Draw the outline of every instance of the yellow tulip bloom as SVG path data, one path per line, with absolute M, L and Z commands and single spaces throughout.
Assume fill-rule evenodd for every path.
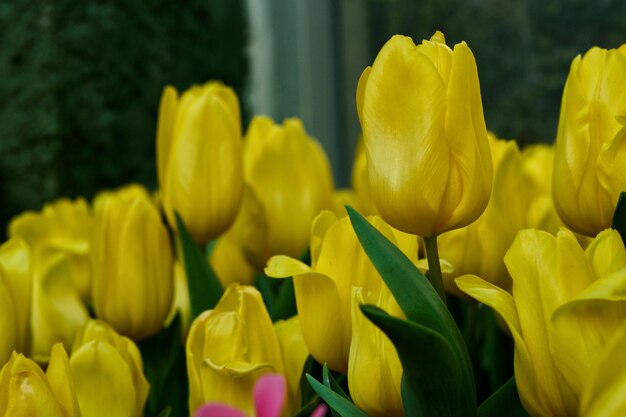
M 364 293 L 362 288 L 352 287 L 352 336 L 350 348 L 348 372 L 348 382 L 351 396 L 355 405 L 372 417 L 404 416 L 404 409 L 401 396 L 401 389 L 402 367 L 394 345 L 382 331 L 365 317 L 360 310 L 359 305 L 364 303 L 376 305 L 395 317 L 405 318 L 398 305 L 387 287 L 383 286 L 379 294 Z
M 56 252 L 60 252 L 66 255 L 70 261 L 73 279 L 82 299 L 86 302 L 90 300 L 91 281 L 90 248 L 90 241 L 94 223 L 94 217 L 91 209 L 83 197 L 73 201 L 66 199 L 60 199 L 45 205 L 41 212 L 25 212 L 12 219 L 9 225 L 9 236 L 14 237 L 19 236 L 27 242 L 37 258 L 49 256 Z
M 218 82 L 209 82 L 203 85 L 191 87 L 179 98 L 177 91 L 171 86 L 166 87 L 161 99 L 157 132 L 157 167 L 161 199 L 169 224 L 176 230 L 174 211 L 178 211 L 193 239 L 198 243 L 204 243 L 216 237 L 226 230 L 234 220 L 241 200 L 244 185 L 243 176 L 241 118 L 238 98 L 232 89 Z
M 332 205 L 333 182 L 329 162 L 323 149 L 317 141 L 309 137 L 299 119 L 286 119 L 282 126 L 274 124 L 272 120 L 266 117 L 255 117 L 251 122 L 246 134 L 244 156 L 245 179 L 252 192 L 251 198 L 258 200 L 256 211 L 262 211 L 263 220 L 256 227 L 265 229 L 264 233 L 258 233 L 261 239 L 247 243 L 257 245 L 256 249 L 248 250 L 256 254 L 254 261 L 256 267 L 260 269 L 271 255 L 284 254 L 295 257 L 300 256 L 307 246 L 309 233 L 312 221 L 322 209 L 330 209 Z
M 363 215 L 380 215 L 372 198 L 371 187 L 369 181 L 369 176 L 367 166 L 367 156 L 365 150 L 365 146 L 361 137 L 358 142 L 356 147 L 351 176 L 351 184 L 359 204 L 360 210 L 355 206 L 352 206 Z
M 254 407 L 252 394 L 255 382 L 263 374 L 269 372 L 285 374 L 279 342 L 260 294 L 254 287 L 233 284 L 229 286 L 214 309 L 206 311 L 195 319 L 189 332 L 186 345 L 187 367 L 189 382 L 189 407 L 192 414 L 202 405 L 208 402 L 217 402 L 232 405 L 248 415 L 253 415 Z
M 71 379 L 68 373 L 68 362 L 67 355 L 61 345 L 55 345 L 52 351 L 51 359 L 46 376 L 39 366 L 32 360 L 14 352 L 9 360 L 0 371 L 0 416 L 23 417 L 41 416 L 54 417 L 81 417 Z
M 351 312 L 352 286 L 360 287 L 374 295 L 379 294 L 384 284 L 382 279 L 362 248 L 347 216 L 338 219 L 336 215 L 329 211 L 324 211 L 313 221 L 310 246 L 312 263 L 310 267 L 299 260 L 282 255 L 275 256 L 270 259 L 265 271 L 268 276 L 281 278 L 293 276 L 297 306 L 305 342 L 312 356 L 320 363 L 327 363 L 332 370 L 347 372 L 352 333 Z M 372 217 L 369 221 L 389 239 L 398 245 L 409 258 L 417 263 L 417 238 L 395 231 L 378 217 Z
M 382 218 L 393 227 L 408 233 L 429 237 L 470 224 L 480 216 L 488 202 L 492 185 L 492 165 L 481 101 L 477 69 L 473 54 L 465 42 L 455 45 L 453 50 L 446 45 L 443 34 L 437 31 L 431 39 L 416 46 L 410 38 L 396 35 L 383 46 L 371 67 L 366 68 L 361 76 L 357 90 L 357 104 L 367 156 L 367 167 L 372 198 Z
M 467 275 L 456 279 L 456 283 L 461 290 L 497 311 L 506 322 L 515 342 L 514 368 L 520 398 L 525 407 L 532 415 L 541 416 L 577 415 L 581 396 L 591 371 L 596 365 L 609 340 L 623 327 L 626 314 L 626 252 L 618 232 L 610 229 L 601 232 L 584 252 L 571 232 L 563 229 L 554 236 L 542 231 L 524 230 L 520 232 L 504 258 L 513 283 L 510 293 L 475 276 Z
M 563 222 L 574 231 L 591 236 L 610 226 L 620 191 L 626 191 L 626 178 L 623 174 L 626 170 L 626 89 L 617 87 L 626 84 L 626 44 L 618 49 L 607 50 L 596 47 L 589 50 L 583 57 L 579 55 L 573 60 L 563 93 L 557 136 L 552 190 L 555 206 Z
M 173 296 L 173 255 L 167 230 L 155 205 L 147 197 L 137 194 L 132 196 L 112 195 L 103 200 L 101 208 L 97 210 L 97 228 L 94 239 L 92 252 L 94 269 L 92 298 L 96 315 L 109 323 L 119 332 L 136 340 L 141 340 L 158 332 L 163 326 L 171 307 Z
M 116 333 L 108 324 L 98 320 L 89 320 L 77 335 L 73 345 L 69 361 L 71 373 L 81 411 L 84 417 L 116 416 L 121 417 L 138 417 L 142 416 L 144 406 L 148 396 L 149 385 L 143 374 L 143 365 L 140 352 L 135 344 L 129 339 Z

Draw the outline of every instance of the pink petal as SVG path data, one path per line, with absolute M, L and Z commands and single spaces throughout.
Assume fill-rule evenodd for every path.
M 328 410 L 328 406 L 326 404 L 322 403 L 323 404 L 320 404 L 315 408 L 310 417 L 325 417 L 326 414 Z
M 240 411 L 228 405 L 215 403 L 210 403 L 212 404 L 207 404 L 199 408 L 194 415 L 194 417 L 246 417 L 246 415 Z
M 284 376 L 277 374 L 265 374 L 259 378 L 254 387 L 254 400 L 257 417 L 279 417 L 284 406 L 286 395 L 286 382 Z

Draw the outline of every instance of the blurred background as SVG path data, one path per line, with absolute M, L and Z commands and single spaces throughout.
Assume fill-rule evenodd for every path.
M 170 83 L 180 90 L 209 79 L 220 79 L 235 89 L 241 98 L 245 127 L 253 114 L 266 114 L 278 121 L 291 116 L 301 117 L 309 133 L 320 140 L 329 154 L 338 187 L 349 185 L 353 151 L 360 130 L 354 104 L 357 80 L 365 66 L 371 64 L 381 46 L 395 33 L 410 35 L 417 43 L 438 29 L 444 31 L 449 45 L 465 40 L 473 50 L 478 66 L 487 127 L 501 137 L 518 139 L 522 144 L 540 141 L 551 142 L 555 136 L 562 89 L 573 57 L 595 45 L 611 49 L 626 42 L 626 3 L 622 0 L 578 0 L 560 1 L 516 0 L 186 0 L 174 2 L 151 0 L 9 0 L 0 2 L 0 224 L 3 234 L 9 218 L 26 209 L 40 209 L 43 203 L 61 196 L 90 198 L 99 190 L 134 181 L 156 187 L 154 139 L 158 103 L 163 86 Z

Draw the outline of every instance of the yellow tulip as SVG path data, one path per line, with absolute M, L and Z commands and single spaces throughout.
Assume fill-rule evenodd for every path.
M 105 199 L 97 214 L 97 228 L 94 239 L 92 252 L 94 269 L 92 298 L 96 315 L 109 323 L 120 333 L 137 340 L 141 340 L 158 332 L 163 326 L 171 307 L 173 296 L 173 262 L 172 251 L 167 230 L 155 205 L 147 198 L 138 194 L 127 198 L 122 195 L 118 199 L 113 195 Z
M 300 256 L 306 247 L 312 220 L 323 209 L 330 209 L 332 205 L 333 181 L 329 163 L 324 151 L 318 142 L 308 136 L 300 120 L 296 119 L 286 119 L 282 126 L 274 124 L 272 120 L 266 117 L 255 117 L 251 122 L 245 138 L 244 160 L 245 178 L 252 192 L 252 197 L 257 199 L 264 219 L 258 227 L 266 227 L 266 233 L 259 233 L 261 239 L 249 243 L 258 247 L 251 252 L 256 252 L 255 267 L 261 268 L 270 256 L 279 253 L 295 257 Z
M 120 199 L 128 201 L 138 198 L 142 198 L 153 201 L 157 203 L 158 199 L 152 197 L 150 193 L 146 187 L 137 183 L 131 183 L 112 190 L 104 190 L 97 193 L 93 200 L 93 206 L 96 214 L 100 212 L 104 206 L 106 201 L 111 198 Z
M 60 342 L 68 349 L 76 334 L 89 317 L 89 313 L 80 296 L 72 278 L 72 265 L 68 256 L 61 252 L 57 252 L 49 256 L 36 260 L 32 268 L 31 334 L 32 342 L 30 354 L 34 359 L 40 362 L 47 362 L 53 345 Z
M 149 390 L 149 385 L 143 374 L 143 365 L 140 352 L 135 344 L 129 339 L 116 333 L 108 324 L 98 320 L 89 320 L 81 330 L 75 339 L 69 361 L 71 373 L 81 411 L 84 417 L 114 416 L 121 417 L 141 417 Z
M 265 373 L 269 372 L 285 374 L 279 343 L 270 318 L 259 292 L 253 287 L 234 284 L 229 286 L 214 309 L 206 311 L 196 318 L 192 324 L 186 344 L 187 366 L 189 381 L 189 406 L 192 414 L 202 405 L 208 402 L 217 402 L 231 405 L 248 415 L 254 415 L 253 388 L 256 380 Z
M 4 363 L 10 358 L 11 352 L 15 350 L 27 354 L 30 350 L 30 320 L 32 277 L 30 251 L 28 245 L 20 238 L 13 238 L 0 246 L 0 335 L 0 363 Z
M 238 98 L 232 89 L 218 82 L 209 82 L 201 86 L 193 86 L 179 97 L 177 91 L 171 86 L 166 87 L 161 98 L 157 131 L 157 166 L 161 200 L 170 225 L 176 230 L 174 211 L 179 213 L 193 239 L 198 243 L 204 243 L 216 237 L 228 228 L 235 218 L 243 192 L 243 174 L 241 120 Z
M 542 231 L 522 230 L 505 256 L 505 263 L 512 278 L 513 285 L 510 293 L 475 276 L 467 275 L 456 279 L 456 283 L 461 290 L 497 311 L 506 322 L 515 342 L 514 369 L 520 397 L 525 407 L 532 415 L 543 416 L 577 415 L 580 400 L 585 384 L 607 345 L 607 341 L 623 327 L 626 314 L 626 252 L 618 232 L 610 229 L 602 231 L 584 252 L 572 232 L 563 229 L 555 236 Z
M 9 225 L 9 235 L 13 237 L 19 236 L 28 243 L 36 257 L 42 257 L 49 256 L 57 252 L 62 252 L 67 256 L 71 264 L 73 279 L 82 299 L 88 301 L 90 297 L 91 281 L 91 273 L 89 257 L 90 253 L 90 242 L 94 219 L 91 209 L 83 198 L 72 201 L 64 198 L 45 205 L 41 212 L 26 212 L 12 219 Z
M 280 320 L 273 324 L 276 332 L 281 350 L 289 395 L 289 408 L 294 416 L 300 410 L 301 404 L 300 380 L 302 376 L 304 366 L 309 354 L 309 352 L 304 341 L 299 317 L 295 316 L 287 320 Z
M 81 413 L 77 406 L 77 402 L 72 383 L 68 373 L 67 356 L 61 345 L 56 345 L 53 349 L 51 360 L 48 369 L 47 376 L 34 361 L 14 352 L 9 360 L 0 371 L 0 416 L 23 417 L 41 416 L 54 417 L 80 417 Z
M 574 231 L 591 236 L 610 226 L 620 191 L 626 191 L 626 178 L 623 174 L 626 170 L 626 91 L 618 86 L 626 84 L 626 44 L 618 49 L 607 50 L 596 47 L 589 50 L 583 57 L 579 55 L 573 60 L 563 94 L 557 135 L 552 189 L 555 206 L 563 222 Z
M 445 233 L 438 238 L 440 256 L 451 262 L 455 269 L 455 274 L 444 278 L 444 284 L 447 291 L 456 295 L 465 296 L 454 284 L 453 278 L 465 274 L 474 274 L 502 288 L 510 289 L 510 278 L 503 261 L 504 254 L 510 246 L 518 231 L 526 227 L 529 202 L 529 187 L 523 172 L 520 152 L 515 141 L 505 141 L 490 135 L 489 140 L 493 162 L 494 180 L 491 198 L 483 214 L 471 225 Z
M 387 287 L 382 287 L 379 294 L 364 293 L 362 288 L 352 287 L 352 337 L 350 349 L 348 372 L 348 382 L 351 395 L 355 405 L 372 417 L 399 416 L 404 416 L 404 411 L 401 395 L 402 366 L 394 346 L 384 333 L 364 316 L 360 310 L 359 305 L 364 303 L 376 305 L 391 315 L 404 318 L 403 314 Z
M 383 46 L 371 67 L 366 68 L 361 76 L 357 90 L 357 104 L 367 156 L 367 167 L 372 198 L 382 218 L 393 227 L 408 233 L 429 237 L 470 224 L 480 216 L 488 202 L 492 184 L 492 166 L 481 100 L 477 69 L 473 54 L 465 42 L 455 45 L 453 50 L 446 45 L 443 34 L 437 31 L 430 40 L 416 46 L 410 38 L 395 35 Z
M 248 262 L 237 240 L 231 237 L 224 235 L 218 241 L 209 256 L 209 262 L 224 288 L 233 283 L 239 283 L 247 285 L 251 285 L 254 283 L 256 272 Z
M 269 261 L 265 272 L 269 277 L 281 278 L 293 276 L 298 313 L 301 323 L 304 339 L 311 354 L 319 363 L 327 363 L 332 370 L 344 372 L 348 371 L 348 360 L 352 335 L 351 312 L 351 287 L 356 286 L 375 295 L 380 293 L 381 289 L 385 284 L 362 248 L 348 217 L 337 218 L 335 214 L 329 211 L 324 211 L 317 216 L 312 225 L 310 246 L 312 263 L 310 267 L 299 260 L 282 255 L 274 256 Z M 369 219 L 374 226 L 400 247 L 409 258 L 417 263 L 417 240 L 415 236 L 410 237 L 394 230 L 376 216 Z

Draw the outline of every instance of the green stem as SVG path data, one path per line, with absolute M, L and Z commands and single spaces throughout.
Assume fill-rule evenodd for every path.
M 429 268 L 428 277 L 432 285 L 444 303 L 446 305 L 446 298 L 441 269 L 438 252 L 437 241 L 437 236 L 431 236 L 433 237 L 424 238 Z

